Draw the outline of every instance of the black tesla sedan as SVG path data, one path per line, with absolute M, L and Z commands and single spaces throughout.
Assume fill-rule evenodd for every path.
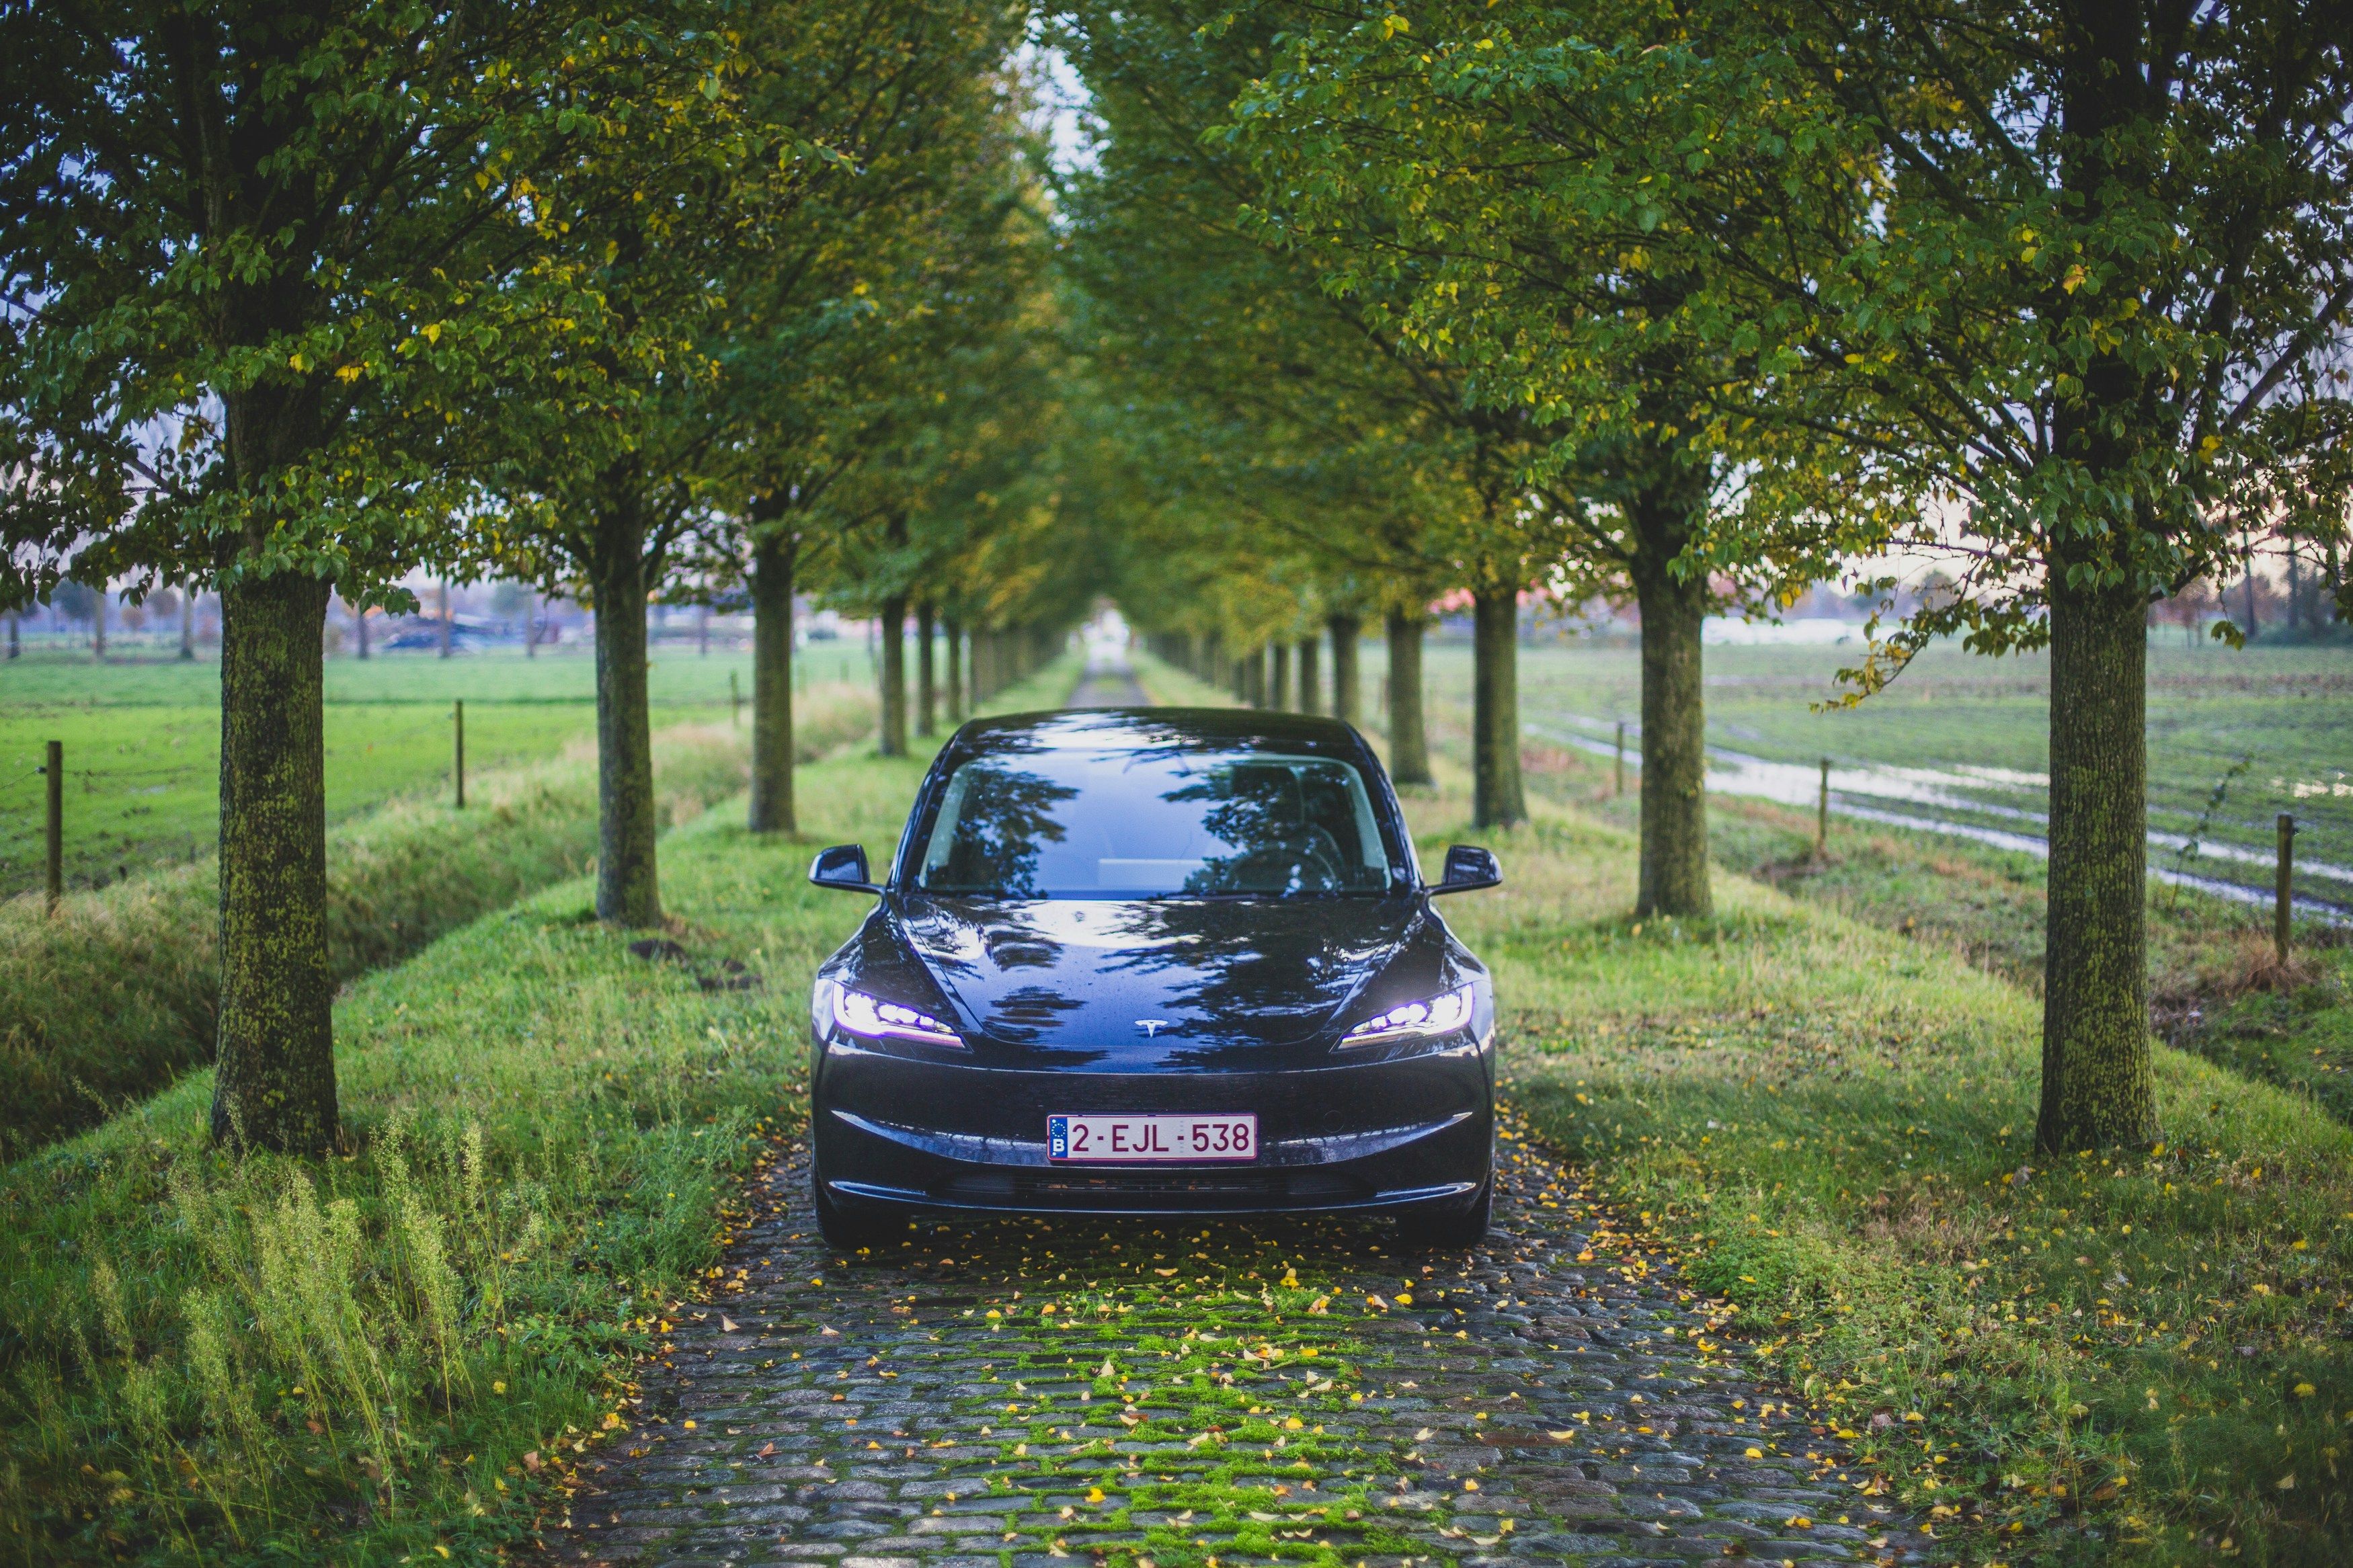
M 1498 884 L 1494 857 L 1470 846 L 1450 848 L 1441 883 L 1423 883 L 1384 770 L 1355 730 L 1335 721 L 1252 710 L 1070 710 L 973 721 L 953 736 L 926 775 L 886 879 L 877 886 L 858 845 L 824 850 L 810 871 L 817 885 L 881 895 L 872 914 L 818 973 L 813 997 L 812 1123 L 816 1209 L 828 1241 L 848 1248 L 881 1241 L 917 1209 L 1145 1215 L 1342 1211 L 1394 1215 L 1409 1247 L 1469 1246 L 1486 1231 L 1493 1190 L 1493 1005 L 1489 973 L 1431 909 L 1430 895 Z

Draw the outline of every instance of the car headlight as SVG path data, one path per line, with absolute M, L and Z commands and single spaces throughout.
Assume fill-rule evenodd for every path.
M 1339 1042 L 1340 1048 L 1403 1040 L 1436 1038 L 1463 1029 L 1471 1020 L 1473 1007 L 1473 986 L 1468 984 L 1434 997 L 1393 1008 L 1353 1027 Z
M 949 1025 L 913 1008 L 838 984 L 833 987 L 832 1016 L 836 1028 L 867 1038 L 893 1038 L 962 1048 L 965 1044 Z

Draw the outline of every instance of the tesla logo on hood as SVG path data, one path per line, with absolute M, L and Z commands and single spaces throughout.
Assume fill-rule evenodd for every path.
M 1155 1037 L 1159 1030 L 1169 1026 L 1169 1020 L 1154 1018 L 1134 1020 L 1136 1026 L 1144 1031 L 1148 1037 Z

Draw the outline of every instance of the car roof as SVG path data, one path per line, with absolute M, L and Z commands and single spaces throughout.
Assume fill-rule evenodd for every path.
M 959 752 L 1163 749 L 1301 750 L 1359 756 L 1366 754 L 1365 743 L 1352 726 L 1334 718 L 1258 709 L 1147 707 L 1066 710 L 995 716 L 971 721 L 957 731 L 949 745 Z

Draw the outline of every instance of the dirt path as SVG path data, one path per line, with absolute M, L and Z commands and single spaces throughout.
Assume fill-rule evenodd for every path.
M 816 1240 L 799 1140 L 779 1142 L 707 1306 L 676 1311 L 665 1352 L 645 1369 L 624 1426 L 583 1461 L 570 1515 L 545 1538 L 554 1561 L 668 1565 L 825 1562 L 849 1568 L 1059 1568 L 1071 1561 L 1118 1564 L 1641 1563 L 1725 1557 L 1772 1563 L 1926 1561 L 1936 1545 L 1909 1521 L 1876 1504 L 1826 1429 L 1740 1375 L 1714 1344 L 1707 1306 L 1640 1256 L 1562 1168 L 1523 1141 L 1510 1139 L 1494 1235 L 1471 1258 L 1388 1258 L 1371 1226 L 988 1222 L 923 1227 L 895 1257 L 847 1265 Z

